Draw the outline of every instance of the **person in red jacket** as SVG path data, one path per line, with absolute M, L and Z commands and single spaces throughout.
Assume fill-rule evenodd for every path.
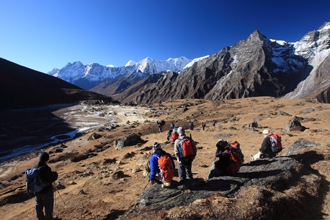
M 36 167 L 40 168 L 40 174 L 41 178 L 43 181 L 48 183 L 40 192 L 36 193 L 35 194 L 36 203 L 35 204 L 35 209 L 38 220 L 48 220 L 53 219 L 53 215 L 54 197 L 54 193 L 52 183 L 55 182 L 58 176 L 57 172 L 55 172 L 51 171 L 51 169 L 46 163 L 49 159 L 49 154 L 45 152 L 42 152 L 40 156 L 39 161 L 35 166 Z M 44 208 L 44 213 L 43 211 Z

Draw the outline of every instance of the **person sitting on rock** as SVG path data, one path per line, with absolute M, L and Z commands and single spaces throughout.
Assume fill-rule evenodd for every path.
M 252 156 L 251 154 L 250 160 L 253 161 L 262 158 L 272 158 L 276 156 L 276 152 L 275 154 L 272 150 L 271 136 L 272 134 L 269 130 L 265 129 L 266 130 L 263 130 L 262 134 L 264 137 L 264 139 L 262 143 L 258 153 Z
M 226 167 L 229 166 L 230 162 L 230 154 L 229 149 L 228 142 L 220 138 L 216 144 L 216 148 L 217 147 L 215 154 L 215 158 L 218 158 L 218 160 L 215 159 L 212 164 L 212 166 L 207 178 L 207 180 L 212 179 L 210 178 L 220 176 L 224 175 L 227 175 Z
M 174 173 L 175 167 L 173 159 L 171 155 L 163 150 L 158 142 L 153 143 L 153 150 L 154 152 L 151 157 L 149 161 L 150 165 L 150 170 L 149 181 L 153 184 L 157 183 L 162 184 L 163 184 L 162 187 L 169 187 L 171 186 L 171 182 L 174 176 Z

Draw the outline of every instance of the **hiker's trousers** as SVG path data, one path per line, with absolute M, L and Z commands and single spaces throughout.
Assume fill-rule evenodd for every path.
M 184 162 L 178 163 L 178 173 L 180 181 L 182 181 L 188 179 L 192 180 L 193 179 L 192 170 L 191 171 L 192 167 L 192 161 L 194 160 L 190 159 L 189 160 Z
M 47 192 L 43 193 L 36 193 L 35 196 L 36 202 L 35 207 L 36 215 L 38 219 L 38 220 L 51 219 L 52 219 L 53 210 L 54 200 L 54 196 L 53 189 L 52 189 Z M 43 212 L 43 207 L 45 210 L 45 212 Z

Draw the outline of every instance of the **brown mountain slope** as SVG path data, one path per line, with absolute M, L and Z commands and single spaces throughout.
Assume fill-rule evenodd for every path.
M 113 102 L 112 98 L 92 92 L 86 91 L 78 87 L 68 83 L 62 80 L 37 71 L 24 67 L 4 59 L 0 58 L 0 110 L 8 109 L 37 107 L 56 104 L 71 103 L 86 100 L 103 100 L 106 102 Z
M 163 144 L 163 149 L 173 155 L 173 145 L 165 143 L 166 132 L 158 133 L 155 120 L 162 117 L 166 122 L 166 131 L 172 121 L 178 126 L 188 127 L 188 122 L 193 121 L 196 127 L 194 130 L 187 130 L 197 143 L 198 153 L 192 167 L 194 178 L 206 178 L 215 153 L 215 143 L 220 137 L 230 141 L 237 140 L 240 144 L 248 166 L 250 155 L 257 152 L 262 141 L 261 131 L 267 128 L 282 135 L 284 150 L 279 156 L 283 156 L 292 144 L 301 138 L 318 144 L 314 147 L 301 150 L 315 152 L 318 157 L 305 159 L 312 161 L 302 177 L 298 176 L 290 183 L 293 187 L 279 192 L 267 185 L 259 188 L 253 185 L 247 187 L 236 198 L 228 198 L 219 192 L 214 192 L 214 196 L 206 200 L 198 199 L 190 206 L 177 207 L 170 210 L 155 210 L 150 213 L 135 214 L 133 219 L 189 219 L 190 214 L 204 215 L 204 219 L 217 219 L 212 211 L 211 206 L 218 207 L 228 211 L 226 216 L 222 216 L 223 219 L 243 219 L 236 216 L 246 216 L 253 220 L 251 213 L 277 213 L 276 219 L 284 219 L 282 213 L 289 209 L 297 219 L 330 219 L 330 197 L 329 186 L 330 176 L 329 169 L 330 161 L 329 142 L 330 108 L 328 104 L 313 103 L 302 100 L 290 100 L 260 97 L 215 102 L 203 100 L 178 100 L 150 106 L 103 106 L 105 112 L 114 112 L 112 117 L 118 120 L 118 126 L 113 129 L 89 129 L 73 140 L 45 149 L 51 155 L 49 165 L 60 174 L 56 185 L 59 191 L 55 192 L 55 205 L 54 214 L 60 219 L 66 220 L 83 219 L 121 219 L 136 203 L 137 197 L 150 187 L 148 180 L 143 171 L 143 164 L 150 156 L 152 142 L 157 141 Z M 26 196 L 22 172 L 36 162 L 40 150 L 27 155 L 15 158 L 1 164 L 0 173 L 1 182 L 0 189 L 0 210 L 3 219 L 34 219 L 34 199 Z M 140 133 L 144 142 L 131 146 L 126 146 L 121 150 L 116 150 L 113 142 L 134 133 Z M 72 123 L 65 118 L 71 114 L 72 120 L 78 119 L 90 124 L 95 119 L 86 115 L 82 118 L 79 111 L 68 110 L 56 114 L 68 124 Z M 302 131 L 286 131 L 287 124 L 296 115 L 306 129 Z M 286 203 L 270 211 L 271 203 L 259 202 L 261 195 L 258 190 L 262 190 L 267 197 L 262 199 L 269 202 L 287 198 Z M 247 125 L 254 121 L 258 121 L 258 126 L 250 130 Z M 194 191 L 183 191 L 186 196 L 194 196 Z M 100 138 L 90 138 L 94 133 L 101 134 Z M 201 125 L 204 120 L 207 128 L 202 132 Z M 34 124 L 33 117 L 29 117 L 29 123 Z M 215 128 L 211 124 L 213 120 L 217 121 Z M 263 171 L 259 170 L 255 175 L 262 175 Z M 237 204 L 234 210 L 230 204 Z M 77 110 L 84 107 L 77 105 Z M 91 109 L 90 116 L 95 113 Z M 77 160 L 79 156 L 87 156 Z M 40 133 L 41 129 L 34 133 Z

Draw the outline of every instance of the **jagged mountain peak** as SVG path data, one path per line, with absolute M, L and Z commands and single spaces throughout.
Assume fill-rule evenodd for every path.
M 262 41 L 268 40 L 266 36 L 262 34 L 261 34 L 259 30 L 255 30 L 249 37 L 248 40 L 254 40 L 256 39 Z
M 125 67 L 132 66 L 133 66 L 137 63 L 135 61 L 131 60 L 127 62 L 125 66 Z

